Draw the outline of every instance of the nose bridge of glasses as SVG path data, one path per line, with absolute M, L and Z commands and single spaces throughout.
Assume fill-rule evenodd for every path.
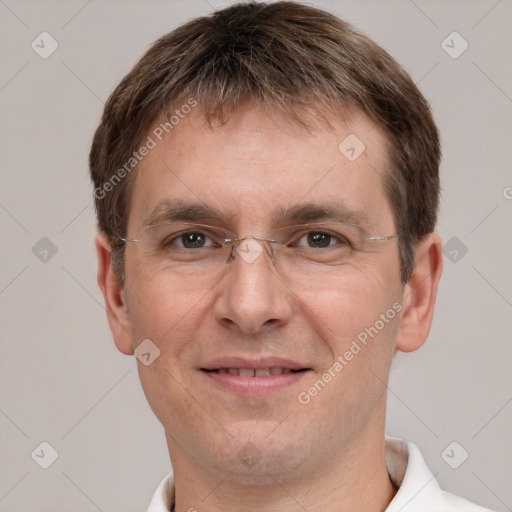
M 254 235 L 248 235 L 240 238 L 228 239 L 224 241 L 229 244 L 230 250 L 228 260 L 234 259 L 235 255 L 239 257 L 247 263 L 252 263 L 258 258 L 265 249 L 271 260 L 276 260 L 278 256 L 277 249 L 278 240 L 266 238 Z

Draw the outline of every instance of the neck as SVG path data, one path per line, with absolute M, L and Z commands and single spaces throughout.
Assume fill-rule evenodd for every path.
M 293 478 L 274 475 L 264 484 L 241 483 L 230 478 L 231 474 L 220 475 L 205 471 L 202 465 L 188 462 L 184 465 L 181 457 L 171 459 L 174 468 L 175 494 L 175 512 L 191 512 L 205 510 L 212 512 L 232 512 L 239 511 L 242 504 L 244 510 L 252 512 L 264 510 L 268 512 L 293 512 L 306 510 L 310 512 L 383 512 L 392 499 L 397 490 L 389 479 L 384 454 L 384 436 L 370 436 L 366 433 L 361 433 L 351 440 L 350 445 L 310 472 Z M 179 447 L 173 443 L 172 450 L 174 455 Z

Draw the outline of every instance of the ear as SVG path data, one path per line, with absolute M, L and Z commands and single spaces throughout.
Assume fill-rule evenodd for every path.
M 396 339 L 396 349 L 405 352 L 417 350 L 426 340 L 429 333 L 433 316 L 438 285 L 442 271 L 442 241 L 436 233 L 429 233 L 417 245 L 415 249 L 415 260 L 413 272 L 408 282 L 404 288 L 402 298 L 403 312 Z
M 125 292 L 119 281 L 114 273 L 111 262 L 111 256 L 112 250 L 110 244 L 106 235 L 101 232 L 97 234 L 95 243 L 98 256 L 98 268 L 97 281 L 104 297 L 108 321 L 114 340 L 116 346 L 123 354 L 130 355 L 134 354 L 133 340 L 125 298 Z

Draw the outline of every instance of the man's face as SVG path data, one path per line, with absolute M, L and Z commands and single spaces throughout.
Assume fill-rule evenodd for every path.
M 151 407 L 165 428 L 173 465 L 199 464 L 219 474 L 253 478 L 310 472 L 343 450 L 358 433 L 381 431 L 384 420 L 385 389 L 400 315 L 385 314 L 402 300 L 398 249 L 396 241 L 374 244 L 371 251 L 355 254 L 344 265 L 317 265 L 313 271 L 305 271 L 299 264 L 287 273 L 263 251 L 253 262 L 238 256 L 226 264 L 226 270 L 212 278 L 206 265 L 187 274 L 144 255 L 139 243 L 126 244 L 126 283 L 122 294 L 127 307 L 134 347 L 147 338 L 159 348 L 160 356 L 148 367 L 138 362 L 142 386 Z M 155 208 L 167 201 L 170 206 L 191 204 L 215 210 L 217 215 L 189 220 L 222 227 L 240 237 L 251 235 L 269 237 L 277 227 L 276 212 L 287 212 L 305 205 L 320 207 L 341 204 L 363 223 L 371 237 L 395 234 L 394 217 L 381 180 L 387 164 L 384 136 L 369 120 L 359 115 L 333 124 L 334 130 L 318 126 L 311 135 L 275 111 L 270 118 L 248 104 L 230 117 L 224 126 L 209 127 L 197 108 L 142 160 L 135 180 L 128 225 L 128 238 L 134 238 Z M 264 377 L 237 375 L 239 368 L 265 368 L 282 366 L 302 371 Z M 366 145 L 361 155 L 353 161 L 338 146 L 352 133 Z M 332 377 L 315 391 L 308 391 L 330 368 Z M 304 219 L 289 218 L 287 224 L 304 223 Z M 367 344 L 361 342 L 361 332 L 367 332 Z M 230 371 L 206 371 L 230 367 Z

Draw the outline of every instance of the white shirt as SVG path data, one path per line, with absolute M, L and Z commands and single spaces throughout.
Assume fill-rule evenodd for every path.
M 427 466 L 418 448 L 413 444 L 400 439 L 387 437 L 385 444 L 385 453 L 388 472 L 392 481 L 399 489 L 385 512 L 492 512 L 488 509 L 479 506 L 459 497 L 442 490 Z M 156 490 L 147 512 L 170 512 L 174 493 L 172 473 L 165 477 Z

